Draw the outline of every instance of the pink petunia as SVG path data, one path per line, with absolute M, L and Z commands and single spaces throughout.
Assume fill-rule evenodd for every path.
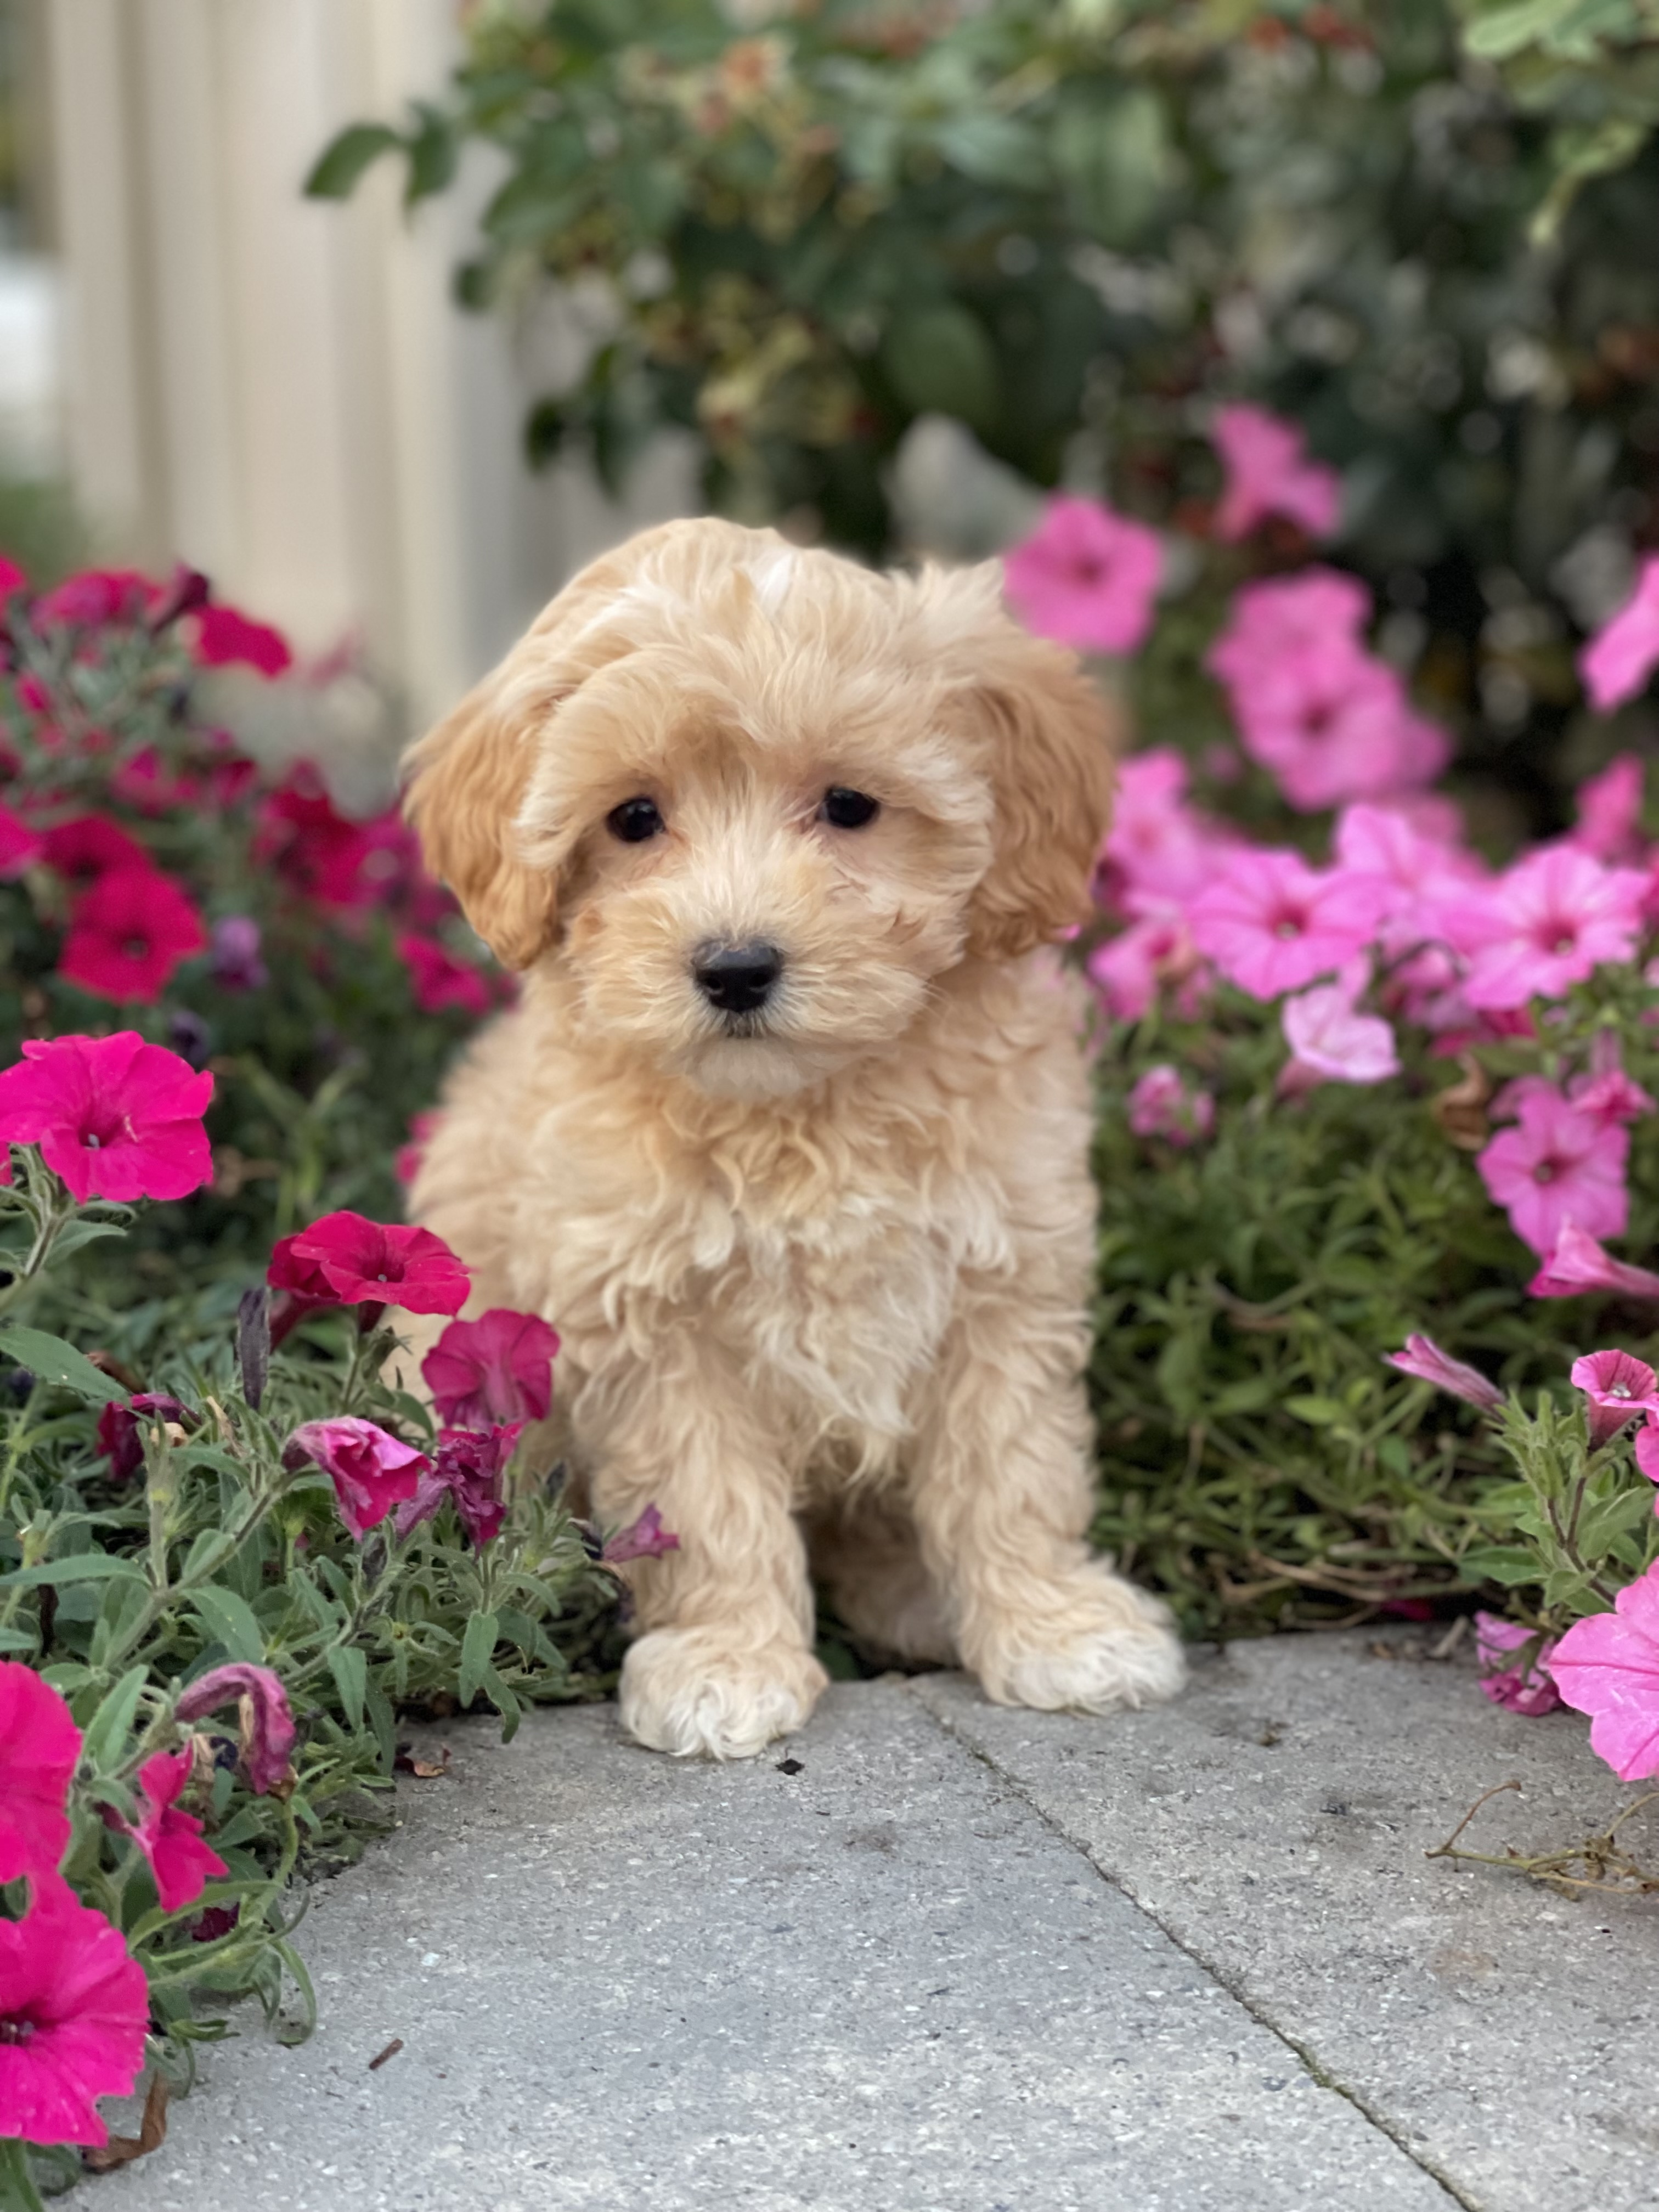
M 14 1660 L 0 1660 L 0 1884 L 27 1875 L 35 1881 L 54 1875 L 70 1841 L 72 1826 L 66 1810 L 68 1790 L 80 1755 L 82 1735 L 63 1697 L 31 1668 Z
M 1334 841 L 1334 859 L 1342 868 L 1376 878 L 1386 889 L 1387 902 L 1377 937 L 1390 956 L 1399 957 L 1437 934 L 1434 916 L 1440 902 L 1466 894 L 1484 873 L 1480 860 L 1455 844 L 1426 833 L 1400 805 L 1360 802 L 1347 806 L 1338 817 Z
M 1563 1701 L 1543 1666 L 1556 1648 L 1553 1641 L 1518 1624 L 1509 1622 L 1482 1610 L 1475 1613 L 1477 1658 L 1482 1670 L 1481 1691 L 1492 1702 L 1526 1717 L 1539 1717 L 1559 1709 Z M 1513 1655 L 1523 1651 L 1528 1656 L 1517 1662 Z
M 279 631 L 253 621 L 228 605 L 205 605 L 195 615 L 194 657 L 204 667 L 238 664 L 250 665 L 268 679 L 283 672 L 292 663 L 293 653 Z
M 1594 706 L 1604 714 L 1640 692 L 1659 659 L 1659 555 L 1650 555 L 1642 562 L 1632 595 L 1579 655 L 1579 671 Z
M 471 1428 L 545 1419 L 551 1401 L 552 1363 L 561 1343 L 557 1334 L 541 1316 L 495 1308 L 473 1319 L 450 1322 L 422 1362 L 422 1374 L 444 1425 Z
M 1621 1235 L 1629 1212 L 1625 1175 L 1630 1139 L 1625 1128 L 1597 1121 L 1553 1090 L 1529 1095 L 1522 1104 L 1518 1126 L 1498 1133 L 1477 1158 L 1476 1164 L 1492 1199 L 1506 1210 L 1516 1234 L 1541 1257 L 1556 1250 L 1569 1222 L 1595 1237 Z
M 664 1528 L 659 1510 L 654 1504 L 647 1505 L 635 1522 L 606 1539 L 600 1555 L 606 1564 L 616 1565 L 636 1559 L 659 1557 L 680 1548 L 679 1536 Z
M 1188 915 L 1194 943 L 1230 981 L 1257 999 L 1272 999 L 1340 967 L 1369 944 L 1388 902 L 1385 890 L 1374 878 L 1345 871 L 1317 872 L 1290 850 L 1259 849 L 1235 854 L 1218 877 L 1191 902 Z
M 1528 1286 L 1529 1295 L 1540 1297 L 1574 1297 L 1594 1291 L 1615 1291 L 1630 1297 L 1659 1303 L 1659 1274 L 1616 1260 L 1575 1222 L 1570 1220 L 1564 1225 L 1558 1241 Z
M 103 2145 L 108 2134 L 95 2108 L 98 2098 L 129 2094 L 143 2068 L 149 2007 L 147 1978 L 116 1926 L 77 1900 L 65 1884 L 55 1883 L 35 1891 L 31 1908 L 21 1920 L 0 1920 L 0 2136 L 40 2145 Z
M 1481 1409 L 1493 1410 L 1504 1405 L 1504 1395 L 1479 1370 L 1450 1357 L 1430 1339 L 1419 1334 L 1413 1334 L 1402 1351 L 1387 1355 L 1387 1364 L 1415 1379 L 1425 1381 Z
M 76 902 L 59 957 L 60 973 L 84 990 L 122 1002 L 152 1003 L 182 961 L 206 948 L 207 938 L 201 915 L 184 890 L 170 878 L 149 866 L 105 873 Z
M 377 1224 L 347 1210 L 325 1217 L 276 1244 L 266 1277 L 270 1285 L 320 1304 L 385 1303 L 416 1313 L 456 1314 L 465 1303 L 471 1286 L 471 1272 L 441 1238 L 419 1226 Z
M 416 1006 L 427 1013 L 453 1009 L 477 1015 L 488 1012 L 492 1002 L 489 984 L 483 972 L 473 963 L 459 959 L 438 941 L 406 932 L 397 936 L 397 950 L 409 973 Z
M 1626 1782 L 1659 1772 L 1659 1561 L 1617 1594 L 1613 1612 L 1596 1614 L 1573 1624 L 1559 1641 L 1546 1666 L 1565 1704 L 1592 1717 L 1591 1748 Z
M 1608 1026 L 1597 1031 L 1592 1041 L 1587 1070 L 1569 1083 L 1567 1094 L 1580 1110 L 1605 1123 L 1629 1124 L 1659 1111 L 1659 1103 L 1626 1073 L 1622 1064 L 1622 1043 L 1617 1030 Z
M 272 1670 L 250 1662 L 231 1662 L 214 1668 L 186 1686 L 175 1706 L 175 1718 L 182 1723 L 200 1720 L 234 1699 L 239 1708 L 242 1763 L 254 1793 L 265 1794 L 286 1778 L 297 1734 L 284 1686 Z
M 1617 757 L 1606 769 L 1580 786 L 1577 794 L 1578 822 L 1566 841 L 1574 847 L 1608 863 L 1633 863 L 1644 858 L 1644 846 L 1639 830 L 1645 782 L 1644 765 L 1638 756 L 1628 753 Z
M 0 554 L 0 597 L 7 597 L 27 587 L 27 580 L 26 571 L 9 557 Z
M 1137 1022 L 1146 1015 L 1162 988 L 1188 984 L 1202 967 L 1183 918 L 1172 908 L 1134 920 L 1128 927 L 1096 947 L 1088 957 L 1086 967 L 1108 1012 L 1115 1019 Z
M 1218 854 L 1237 844 L 1237 835 L 1189 807 L 1185 798 L 1188 772 L 1185 760 L 1168 748 L 1154 748 L 1128 757 L 1120 764 L 1112 825 L 1100 854 L 1096 891 L 1102 902 L 1127 909 L 1139 901 L 1181 902 L 1200 890 L 1212 878 Z
M 1143 641 L 1150 628 L 1164 557 L 1157 532 L 1093 501 L 1068 495 L 1050 498 L 1037 531 L 1007 554 L 1005 565 L 1006 597 L 1019 617 L 1032 630 L 1082 651 L 1119 654 L 1132 652 Z
M 204 1821 L 178 1809 L 176 1802 L 191 1779 L 194 1761 L 188 1747 L 176 1753 L 157 1752 L 141 1766 L 137 1778 L 142 1803 L 138 1820 L 125 1827 L 151 1869 L 161 1911 L 170 1914 L 195 1901 L 210 1878 L 229 1872 L 224 1862 L 201 1840 Z
M 1360 1013 L 1346 983 L 1317 985 L 1284 1001 L 1281 1021 L 1292 1056 L 1280 1080 L 1280 1089 L 1295 1092 L 1322 1080 L 1366 1085 L 1389 1079 L 1401 1072 L 1393 1029 L 1381 1018 Z
M 1586 1418 L 1591 1449 L 1599 1448 L 1623 1429 L 1640 1413 L 1659 1413 L 1659 1381 L 1651 1367 L 1616 1348 L 1579 1357 L 1571 1367 L 1570 1380 L 1587 1397 Z
M 1214 1098 L 1206 1091 L 1187 1082 L 1174 1066 L 1161 1063 L 1146 1070 L 1137 1080 L 1127 1097 L 1127 1115 L 1130 1130 L 1139 1137 L 1162 1139 L 1179 1148 L 1190 1146 L 1209 1134 L 1214 1124 Z
M 0 881 L 13 881 L 42 860 L 45 852 L 44 840 L 9 809 L 0 803 Z
M 93 812 L 68 819 L 41 833 L 45 864 L 78 891 L 88 890 L 105 875 L 127 870 L 151 871 L 154 864 L 146 848 L 108 817 Z
M 47 1041 L 25 1040 L 22 1062 L 0 1072 L 0 1144 L 35 1144 L 80 1204 L 95 1195 L 118 1200 L 181 1198 L 212 1179 L 212 1154 L 201 1121 L 213 1093 L 213 1076 L 194 1072 L 177 1055 L 127 1030 L 101 1039 L 74 1036 Z
M 312 1459 L 330 1475 L 342 1520 L 353 1538 L 359 1542 L 399 1504 L 415 1496 L 421 1475 L 431 1467 L 425 1455 L 361 1417 L 343 1416 L 301 1425 L 287 1439 L 283 1462 L 293 1467 Z
M 1628 963 L 1642 933 L 1644 878 L 1635 871 L 1606 867 L 1585 853 L 1559 845 L 1529 855 L 1492 884 L 1443 902 L 1438 921 L 1448 940 L 1468 962 L 1463 996 L 1476 1009 L 1516 1010 L 1535 997 L 1557 999 L 1603 963 Z
M 1218 410 L 1211 434 L 1224 464 L 1227 479 L 1214 516 L 1215 534 L 1225 542 L 1240 539 L 1271 514 L 1297 523 L 1311 538 L 1327 538 L 1336 529 L 1340 501 L 1340 482 L 1334 470 L 1307 457 L 1302 428 L 1255 406 L 1238 403 Z

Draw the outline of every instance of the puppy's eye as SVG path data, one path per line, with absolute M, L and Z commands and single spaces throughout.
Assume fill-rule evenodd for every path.
M 639 796 L 626 800 L 611 811 L 606 818 L 606 825 L 611 835 L 623 842 L 635 843 L 645 842 L 661 833 L 666 825 L 656 804 L 648 798 Z
M 831 787 L 826 792 L 819 811 L 821 817 L 831 825 L 842 830 L 857 830 L 868 824 L 880 811 L 879 801 L 866 793 L 845 787 Z

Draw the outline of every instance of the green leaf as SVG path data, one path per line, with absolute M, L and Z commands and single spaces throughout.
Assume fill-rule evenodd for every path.
M 368 167 L 383 155 L 402 145 L 400 133 L 384 125 L 358 124 L 345 128 L 326 148 L 305 179 L 303 191 L 311 198 L 343 199 L 349 196 Z
M 223 1645 L 232 1659 L 258 1664 L 264 1661 L 265 1647 L 263 1632 L 249 1604 L 240 1595 L 221 1585 L 210 1585 L 193 1592 L 189 1602 L 211 1639 Z
M 1297 1419 L 1310 1426 L 1327 1427 L 1347 1421 L 1351 1418 L 1349 1408 L 1330 1398 L 1316 1395 L 1291 1395 L 1285 1400 L 1285 1409 Z
M 1536 1553 L 1516 1547 L 1492 1547 L 1468 1551 L 1459 1561 L 1465 1580 L 1489 1579 L 1508 1586 L 1519 1586 L 1539 1580 L 1540 1562 Z
M 445 190 L 454 178 L 458 156 L 457 141 L 448 118 L 440 110 L 419 100 L 413 104 L 420 122 L 409 143 L 409 171 L 404 199 L 408 205 Z
M 9 1355 L 45 1382 L 69 1389 L 95 1403 L 125 1402 L 129 1395 L 125 1388 L 101 1372 L 82 1352 L 59 1337 L 13 1322 L 0 1323 L 0 1344 Z
M 142 1662 L 125 1673 L 103 1698 L 84 1731 L 83 1754 L 96 1771 L 118 1766 L 126 1749 L 141 1694 L 149 1678 L 149 1665 Z
M 12 1652 L 33 1653 L 38 1641 L 36 1635 L 25 1629 L 11 1626 L 0 1626 L 0 1652 Z
M 486 1674 L 489 1671 L 499 1631 L 496 1614 L 490 1612 L 474 1611 L 467 1620 L 461 1651 L 458 1695 L 462 1706 L 470 1705 L 483 1687 Z
M 355 1733 L 362 1728 L 367 1684 L 367 1662 L 363 1651 L 355 1644 L 335 1648 L 329 1654 L 329 1667 L 342 1701 L 348 1724 Z
M 938 413 L 954 417 L 975 428 L 990 430 L 1001 408 L 1000 371 L 989 337 L 975 317 L 955 302 L 939 302 L 901 312 L 890 328 L 881 351 L 882 367 L 902 402 L 916 414 Z
M 79 1553 L 14 1571 L 0 1577 L 0 1587 L 62 1586 L 79 1582 L 121 1577 L 143 1580 L 143 1568 L 134 1559 L 97 1553 Z

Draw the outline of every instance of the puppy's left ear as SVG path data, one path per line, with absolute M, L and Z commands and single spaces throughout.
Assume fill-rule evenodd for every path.
M 1085 918 L 1096 858 L 1110 823 L 1118 712 L 1083 671 L 1075 653 L 1020 629 L 1000 607 L 1000 565 L 944 578 L 933 606 L 936 618 L 953 608 L 959 620 L 946 623 L 941 653 L 960 712 L 968 715 L 994 790 L 993 860 L 970 903 L 968 950 L 996 961 L 1016 958 Z

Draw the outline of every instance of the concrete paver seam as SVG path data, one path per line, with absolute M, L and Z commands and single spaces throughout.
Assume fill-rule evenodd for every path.
M 1332 2091 L 1352 2106 L 1370 2126 L 1393 2143 L 1419 2170 L 1437 2185 L 1462 2212 L 1487 2212 L 1437 2165 L 1426 2158 L 1363 2096 L 1328 2073 L 1314 2052 L 1296 2038 L 1226 1970 L 1163 1920 L 1126 1883 L 1103 1866 L 1082 1838 L 1072 1831 L 982 1748 L 905 1685 L 912 1700 L 946 1735 L 998 1778 L 999 1782 L 1083 1859 L 1097 1879 L 1118 1893 L 1291 2052 L 1316 2086 Z

